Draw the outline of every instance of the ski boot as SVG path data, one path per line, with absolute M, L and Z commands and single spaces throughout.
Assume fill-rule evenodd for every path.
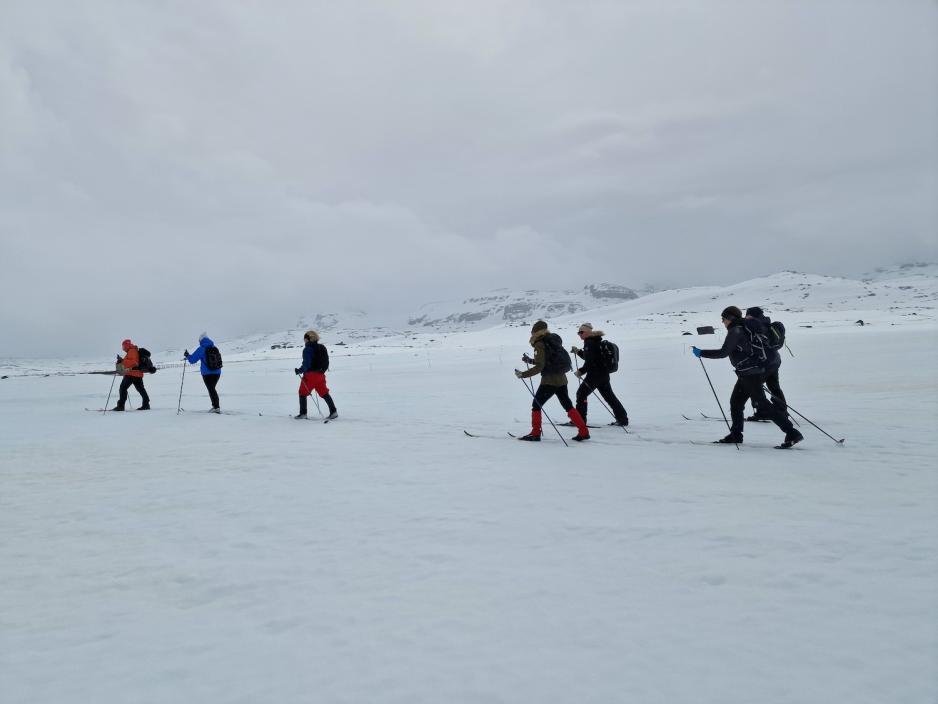
M 209 413 L 219 414 L 221 413 L 220 408 L 214 407 L 213 408 L 209 410 Z
M 333 420 L 338 418 L 338 412 L 334 410 L 327 416 L 327 420 Z
M 538 442 L 542 439 L 540 434 L 534 434 L 533 432 L 523 436 L 518 437 L 517 439 L 523 441 L 529 441 Z
M 124 407 L 122 406 L 116 406 L 110 410 L 113 412 L 121 412 L 125 411 Z
M 776 449 L 789 449 L 804 439 L 803 435 L 797 430 L 792 430 L 791 432 L 786 434 L 784 441 L 778 446 L 776 446 Z
M 740 434 L 735 434 L 731 433 L 724 437 L 712 443 L 715 444 L 743 444 L 743 436 Z
M 307 414 L 305 413 L 300 413 L 296 415 L 295 414 L 294 419 L 302 420 L 306 420 L 307 418 Z
M 771 422 L 771 419 L 765 416 L 760 415 L 757 413 L 750 416 L 745 419 L 748 422 Z

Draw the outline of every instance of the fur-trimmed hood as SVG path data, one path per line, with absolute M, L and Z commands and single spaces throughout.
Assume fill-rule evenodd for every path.
M 533 347 L 535 343 L 539 341 L 543 338 L 550 333 L 549 329 L 544 329 L 532 334 L 529 340 L 529 344 Z

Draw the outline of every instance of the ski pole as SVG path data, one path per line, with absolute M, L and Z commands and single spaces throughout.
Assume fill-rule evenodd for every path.
M 315 404 L 317 407 L 317 411 L 322 419 L 324 419 L 324 416 L 321 410 L 321 408 L 319 402 L 318 394 L 314 396 L 310 394 L 314 399 Z
M 712 383 L 701 358 L 697 357 L 699 361 L 707 379 L 711 389 L 721 411 L 723 417 L 728 429 L 728 431 L 732 436 L 732 430 L 726 416 Z M 739 450 L 739 443 L 734 442 L 737 450 Z
M 794 357 L 794 355 L 787 343 L 786 341 L 785 346 L 785 347 L 791 356 L 792 357 Z
M 566 447 L 570 447 L 567 442 L 553 421 L 544 409 L 540 401 L 538 401 L 535 393 L 528 386 L 524 379 L 522 377 L 523 386 L 528 390 L 538 407 L 538 408 L 548 420 Z
M 601 397 L 596 393 L 596 389 L 587 384 L 587 386 L 590 390 L 590 395 L 594 395 L 596 398 L 610 414 L 614 420 L 617 420 L 615 415 Z M 577 375 L 578 381 L 578 388 L 585 383 Z M 578 362 L 576 359 L 576 355 L 574 355 L 577 372 L 579 374 L 579 367 Z M 631 432 L 624 426 L 620 426 L 628 435 Z
M 185 360 L 183 364 L 181 380 L 180 386 L 179 399 L 177 406 L 177 415 L 179 415 L 181 408 L 181 398 L 183 390 L 183 386 L 186 368 L 188 366 L 187 361 L 189 360 Z
M 109 404 L 109 400 L 111 396 L 113 389 L 114 384 L 116 380 L 117 374 L 115 371 L 112 380 L 106 402 L 103 410 L 102 415 L 106 413 L 108 409 Z
M 837 439 L 825 431 L 808 418 L 789 405 L 787 405 L 788 409 L 793 412 L 832 440 L 840 446 L 844 446 L 845 438 Z M 772 398 L 778 399 L 778 397 L 774 396 L 766 386 L 766 390 Z

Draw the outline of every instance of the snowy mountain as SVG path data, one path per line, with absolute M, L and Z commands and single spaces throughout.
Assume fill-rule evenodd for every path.
M 639 294 L 626 286 L 605 283 L 596 285 L 588 285 L 579 290 L 544 291 L 536 290 L 514 291 L 507 289 L 498 289 L 487 295 L 465 299 L 458 302 L 436 302 L 426 304 L 407 320 L 408 327 L 450 332 L 483 328 L 503 323 L 518 323 L 582 312 L 607 305 L 637 298 Z

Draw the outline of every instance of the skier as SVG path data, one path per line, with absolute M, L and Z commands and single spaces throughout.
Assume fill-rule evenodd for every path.
M 138 410 L 150 410 L 149 397 L 143 383 L 144 373 L 137 368 L 140 362 L 138 348 L 129 338 L 122 341 L 122 348 L 125 353 L 124 357 L 117 356 L 116 370 L 117 374 L 123 376 L 119 389 L 119 398 L 117 404 L 112 411 L 124 411 L 129 389 L 131 385 L 137 390 L 142 399 L 142 404 Z
M 572 440 L 582 441 L 590 438 L 586 424 L 569 397 L 565 372 L 570 370 L 570 362 L 559 336 L 549 332 L 547 322 L 538 321 L 532 326 L 530 342 L 536 354 L 532 360 L 526 353 L 522 357 L 523 361 L 534 366 L 525 371 L 515 370 L 515 375 L 522 379 L 541 374 L 541 380 L 532 402 L 532 431 L 527 435 L 518 439 L 527 441 L 540 441 L 542 433 L 542 408 L 544 403 L 555 395 L 571 420 L 578 429 L 578 433 Z
M 691 348 L 695 356 L 713 359 L 728 357 L 738 377 L 730 398 L 730 410 L 732 422 L 729 434 L 715 443 L 743 443 L 744 410 L 747 399 L 751 398 L 758 412 L 771 419 L 786 435 L 779 448 L 787 449 L 803 440 L 803 436 L 793 425 L 779 406 L 766 398 L 763 387 L 766 377 L 766 357 L 761 350 L 767 349 L 766 327 L 755 318 L 744 321 L 741 311 L 735 306 L 729 306 L 721 312 L 722 321 L 727 330 L 727 335 L 722 348 L 714 350 L 702 350 L 696 347 Z
M 775 405 L 780 407 L 783 413 L 787 416 L 787 405 L 784 394 L 780 386 L 779 377 L 779 371 L 781 363 L 781 356 L 779 350 L 771 349 L 774 354 L 766 365 L 766 375 L 765 384 L 768 388 Z M 771 321 L 763 312 L 760 307 L 751 307 L 746 310 L 746 319 L 756 319 L 768 328 Z M 754 414 L 745 420 L 754 422 L 759 421 L 766 422 L 772 419 L 762 415 L 754 408 Z
M 191 364 L 201 361 L 200 368 L 201 376 L 209 394 L 212 405 L 210 412 L 218 414 L 220 410 L 220 403 L 216 388 L 222 372 L 222 362 L 220 353 L 212 340 L 208 337 L 206 333 L 202 333 L 199 337 L 199 346 L 191 355 L 186 348 L 184 355 L 184 360 Z
M 584 364 L 574 375 L 583 381 L 576 392 L 576 409 L 586 423 L 588 410 L 588 398 L 595 389 L 608 404 L 615 418 L 611 425 L 627 426 L 629 421 L 626 411 L 612 390 L 609 373 L 602 357 L 601 345 L 604 332 L 593 329 L 592 323 L 586 322 L 579 326 L 578 332 L 584 348 L 571 347 L 571 352 L 584 360 Z
M 303 359 L 301 367 L 295 369 L 295 373 L 302 376 L 299 389 L 299 414 L 294 417 L 298 419 L 307 419 L 307 398 L 314 390 L 327 404 L 329 411 L 328 419 L 332 420 L 338 417 L 337 410 L 326 384 L 325 372 L 329 369 L 329 359 L 326 347 L 319 342 L 321 336 L 314 330 L 309 330 L 304 335 L 305 346 L 303 352 Z

